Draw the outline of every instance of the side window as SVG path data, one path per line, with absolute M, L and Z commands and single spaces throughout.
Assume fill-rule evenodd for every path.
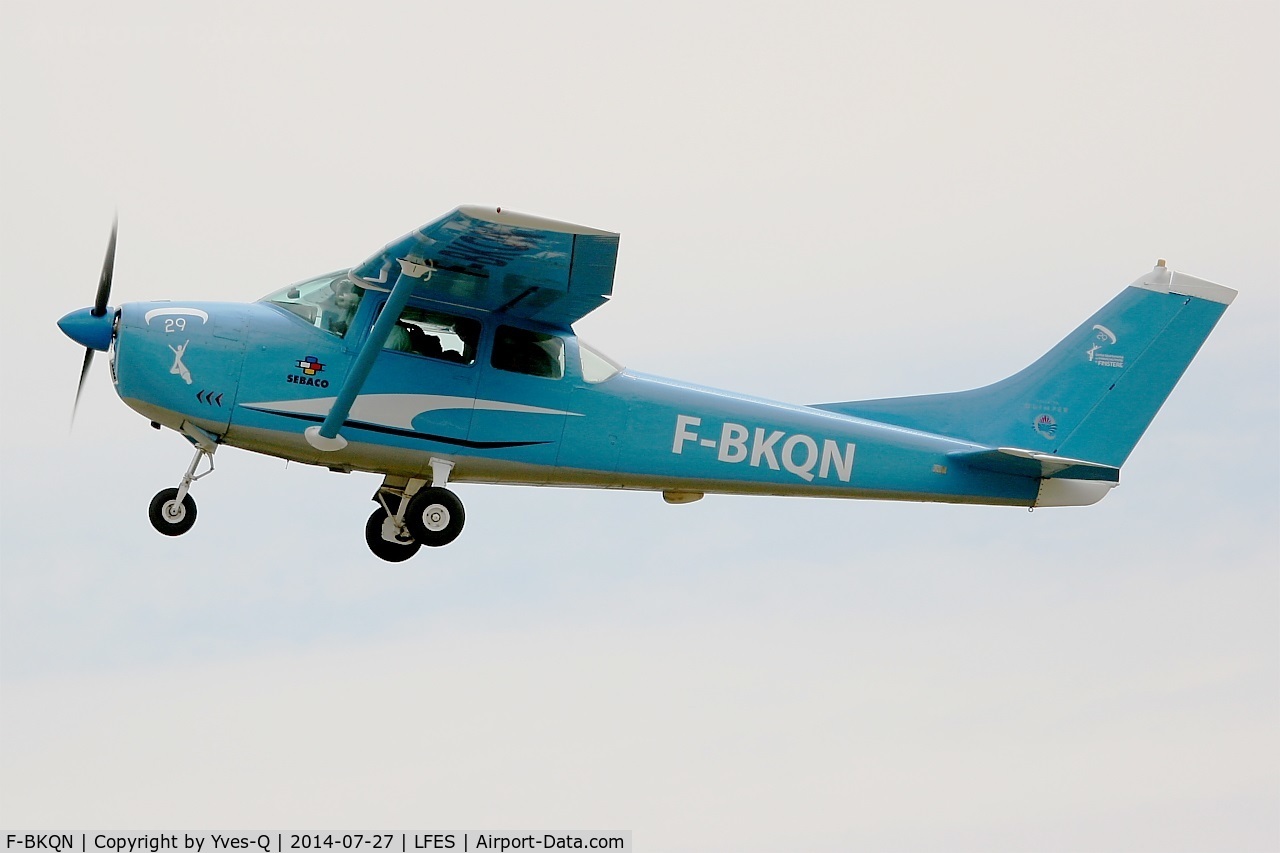
M 587 383 L 596 384 L 606 381 L 621 372 L 623 367 L 584 342 L 579 337 L 578 342 L 581 360 L 583 378 Z
M 563 378 L 565 361 L 563 340 L 558 337 L 509 326 L 499 326 L 495 338 L 491 363 L 493 367 L 506 371 L 555 379 Z
M 388 335 L 383 348 L 461 364 L 474 364 L 482 324 L 475 320 L 427 310 L 413 306 L 407 306 Z

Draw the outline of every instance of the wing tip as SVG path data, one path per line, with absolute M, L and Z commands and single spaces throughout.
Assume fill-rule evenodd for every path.
M 538 230 L 579 235 L 606 236 L 618 237 L 617 233 L 605 230 L 519 212 L 492 205 L 459 205 L 457 211 L 471 218 L 493 223 Z

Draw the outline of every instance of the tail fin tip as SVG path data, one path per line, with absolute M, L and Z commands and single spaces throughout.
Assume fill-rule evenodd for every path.
M 1238 294 L 1236 290 L 1210 281 L 1172 270 L 1167 267 L 1165 259 L 1160 258 L 1152 271 L 1133 282 L 1132 286 L 1159 293 L 1172 294 L 1198 298 L 1225 305 L 1230 305 Z

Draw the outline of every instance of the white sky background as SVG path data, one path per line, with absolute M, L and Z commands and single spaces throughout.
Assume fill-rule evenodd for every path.
M 1280 848 L 1279 329 L 1276 4 L 749 4 L 607 8 L 602 4 L 273 4 L 269 11 L 233 5 L 9 3 L 0 30 L 0 216 L 5 298 L 0 624 L 0 823 L 14 828 L 633 828 L 638 849 L 1163 850 Z M 460 486 L 469 525 L 454 545 L 393 566 L 369 555 L 361 534 L 376 483 L 225 449 L 195 491 L 201 517 L 190 535 L 164 540 L 145 520 L 151 494 L 176 483 L 189 458 L 186 441 L 154 431 L 116 399 L 100 356 L 72 436 L 65 432 L 82 353 L 53 323 L 92 301 L 113 209 L 122 217 L 113 303 L 150 298 L 252 300 L 291 281 L 350 264 L 459 203 L 490 203 L 622 232 L 614 303 L 578 324 L 587 339 L 633 368 L 800 403 L 930 392 L 982 385 L 1026 365 L 1157 260 L 1242 291 L 1124 469 L 1124 484 L 1097 507 L 1051 511 L 722 496 L 675 508 L 651 494 Z

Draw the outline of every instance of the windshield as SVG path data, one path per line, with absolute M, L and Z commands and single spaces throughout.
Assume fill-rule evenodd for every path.
M 315 327 L 339 336 L 345 336 L 363 294 L 363 289 L 354 285 L 345 271 L 331 273 L 287 287 L 265 297 L 261 301 L 276 305 L 296 315 Z

